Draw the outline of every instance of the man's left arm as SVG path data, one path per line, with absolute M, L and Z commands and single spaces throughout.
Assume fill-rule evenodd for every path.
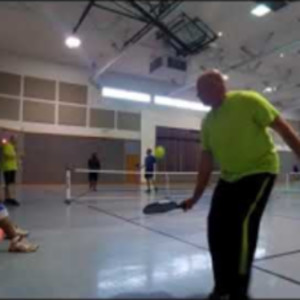
M 286 143 L 297 156 L 300 160 L 300 139 L 297 133 L 288 122 L 283 119 L 278 111 L 262 94 L 250 92 L 248 96 L 249 103 L 251 103 L 254 114 L 254 119 L 259 126 L 264 127 L 270 127 L 276 131 L 283 139 Z
M 297 133 L 288 122 L 284 120 L 281 116 L 277 116 L 274 120 L 270 125 L 270 127 L 276 131 L 283 139 L 286 143 L 297 156 L 300 160 L 300 139 L 298 134 Z

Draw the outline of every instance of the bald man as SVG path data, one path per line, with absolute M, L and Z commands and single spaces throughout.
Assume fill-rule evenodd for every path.
M 217 161 L 221 169 L 221 177 L 214 191 L 208 221 L 208 239 L 213 267 L 215 286 L 209 299 L 248 299 L 248 290 L 250 279 L 251 268 L 257 243 L 260 221 L 272 189 L 276 176 L 279 171 L 279 157 L 268 128 L 274 128 L 300 159 L 300 140 L 296 133 L 267 99 L 257 92 L 240 90 L 227 92 L 222 75 L 216 71 L 208 71 L 199 78 L 197 84 L 197 91 L 199 99 L 206 105 L 211 106 L 212 110 L 207 115 L 202 125 L 202 143 L 201 158 L 196 186 L 192 197 L 184 201 L 186 211 L 192 208 L 200 199 L 207 185 L 213 169 L 213 160 Z

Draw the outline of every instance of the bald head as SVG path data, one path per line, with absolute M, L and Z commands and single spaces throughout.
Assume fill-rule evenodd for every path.
M 213 70 L 211 70 L 206 72 L 198 78 L 197 83 L 197 92 L 198 96 L 202 102 L 206 105 L 211 107 L 216 108 L 221 105 L 225 97 L 226 91 L 226 89 L 225 82 L 222 75 L 219 71 Z

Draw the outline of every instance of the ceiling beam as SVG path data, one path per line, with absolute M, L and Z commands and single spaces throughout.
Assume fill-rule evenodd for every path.
M 82 13 L 77 23 L 73 29 L 73 33 L 76 33 L 79 28 L 87 16 L 87 15 L 93 6 L 95 1 L 93 0 L 91 1 L 89 1 L 89 2 Z

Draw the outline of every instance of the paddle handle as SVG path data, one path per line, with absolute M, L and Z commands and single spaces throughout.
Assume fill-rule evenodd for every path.
M 186 205 L 185 201 L 182 201 L 179 205 L 178 203 L 178 208 L 180 208 L 184 210 L 186 209 Z

